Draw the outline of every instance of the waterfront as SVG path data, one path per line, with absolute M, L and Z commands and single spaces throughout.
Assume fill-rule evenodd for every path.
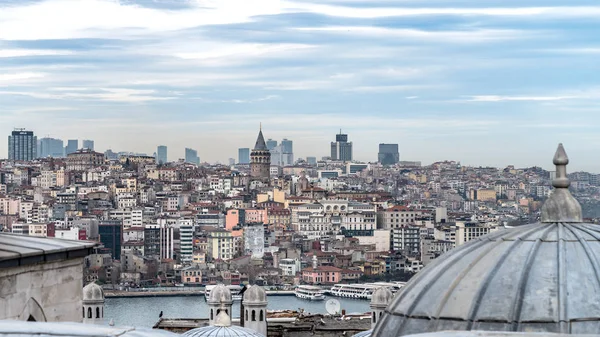
M 208 306 L 203 296 L 182 296 L 180 297 L 152 297 L 130 298 L 107 298 L 105 304 L 105 321 L 109 322 L 112 318 L 116 326 L 128 326 L 151 327 L 158 321 L 160 312 L 163 311 L 163 318 L 208 318 Z M 268 310 L 297 310 L 301 308 L 310 313 L 326 313 L 325 304 L 328 299 L 335 298 L 341 303 L 341 307 L 348 313 L 364 313 L 370 311 L 369 301 L 332 297 L 328 296 L 325 301 L 313 302 L 299 299 L 294 296 L 270 296 L 268 300 Z M 233 310 L 235 318 L 239 310 L 239 302 L 235 302 Z

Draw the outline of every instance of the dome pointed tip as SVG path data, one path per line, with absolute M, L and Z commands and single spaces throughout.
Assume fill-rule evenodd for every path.
M 556 165 L 567 165 L 569 162 L 569 160 L 563 145 L 564 144 L 560 143 L 559 144 L 554 157 L 553 162 Z

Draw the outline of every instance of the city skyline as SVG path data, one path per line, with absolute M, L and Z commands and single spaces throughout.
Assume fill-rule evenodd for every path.
M 425 5 L 417 1 L 283 1 L 265 0 L 257 7 L 240 0 L 183 2 L 165 1 L 43 1 L 0 1 L 0 104 L 3 108 L 0 134 L 8 135 L 14 127 L 25 127 L 41 135 L 64 139 L 95 139 L 98 149 L 124 149 L 152 154 L 159 142 L 175 150 L 178 158 L 185 147 L 199 148 L 202 160 L 226 162 L 241 147 L 251 147 L 258 122 L 264 122 L 266 138 L 295 140 L 295 157 L 327 156 L 332 135 L 341 127 L 353 139 L 353 156 L 360 161 L 375 161 L 378 143 L 399 143 L 402 160 L 420 160 L 424 163 L 447 159 L 458 160 L 468 165 L 521 166 L 543 165 L 547 154 L 541 150 L 563 141 L 577 160 L 574 169 L 600 172 L 600 166 L 591 155 L 600 145 L 597 114 L 598 80 L 588 75 L 596 69 L 599 50 L 595 42 L 600 7 L 591 1 L 572 1 L 566 6 L 558 2 L 521 1 L 517 3 L 464 1 L 453 5 L 436 0 Z M 0 146 L 0 157 L 7 158 L 7 149 Z M 205 146 L 217 141 L 219 148 Z

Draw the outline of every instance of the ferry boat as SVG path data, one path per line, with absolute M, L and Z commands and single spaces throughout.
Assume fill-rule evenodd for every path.
M 402 288 L 404 284 L 399 282 L 395 283 L 375 282 L 376 283 L 356 284 L 336 284 L 329 290 L 329 294 L 333 296 L 360 299 L 365 299 L 370 300 L 373 294 L 378 288 L 385 287 L 389 288 L 394 294 Z
M 320 287 L 307 285 L 299 285 L 295 290 L 295 296 L 302 299 L 305 299 L 313 301 L 320 301 L 325 299 L 324 291 Z
M 229 286 L 225 286 L 230 290 L 233 302 L 234 301 L 240 301 L 242 300 L 242 296 L 240 293 L 243 288 L 242 286 L 238 285 L 227 285 Z M 210 295 L 211 291 L 218 285 L 207 285 L 205 289 L 204 295 L 207 302 L 210 297 Z

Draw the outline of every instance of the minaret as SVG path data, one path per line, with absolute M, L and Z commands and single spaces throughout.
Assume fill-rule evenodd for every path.
M 227 287 L 222 284 L 219 284 L 211 290 L 210 295 L 208 302 L 209 310 L 209 325 L 213 326 L 215 322 L 219 313 L 224 310 L 227 315 L 232 315 L 232 308 L 233 302 L 231 292 Z
M 83 288 L 83 307 L 82 311 L 83 315 L 83 323 L 90 324 L 102 324 L 104 315 L 103 312 L 105 300 L 104 294 L 102 288 L 98 285 L 94 283 L 90 283 Z
M 251 171 L 251 177 L 256 180 L 260 180 L 264 182 L 268 182 L 270 177 L 270 173 L 271 155 L 266 145 L 262 132 L 262 127 L 261 125 L 259 132 L 255 145 L 250 155 L 251 159 L 250 167 Z
M 244 292 L 243 299 L 243 304 L 245 312 L 243 313 L 244 327 L 255 331 L 267 337 L 267 324 L 266 320 L 267 308 L 267 298 L 265 290 L 261 287 L 256 285 L 253 285 Z
M 371 328 L 373 329 L 381 317 L 386 308 L 393 299 L 393 295 L 391 291 L 386 287 L 381 287 L 374 292 L 372 296 L 370 305 L 371 309 Z

